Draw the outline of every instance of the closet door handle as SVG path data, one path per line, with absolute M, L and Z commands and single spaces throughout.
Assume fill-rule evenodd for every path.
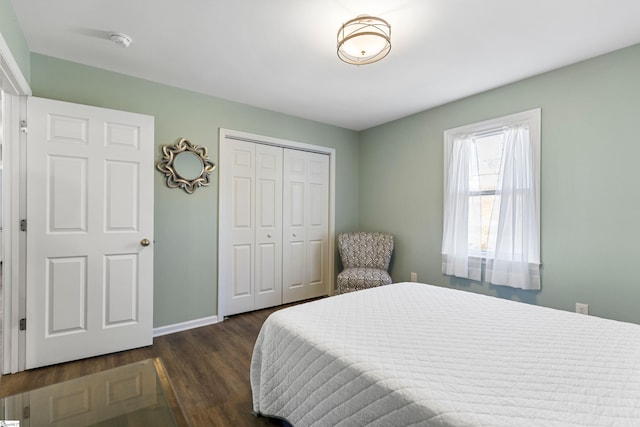
M 296 233 L 293 233 L 292 235 L 293 237 L 297 237 Z
M 270 238 L 272 237 L 271 234 L 267 234 L 267 237 Z

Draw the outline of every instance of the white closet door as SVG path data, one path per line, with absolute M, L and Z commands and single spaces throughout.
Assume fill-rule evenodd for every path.
M 219 204 L 219 233 L 218 250 L 219 318 L 227 316 L 277 305 L 327 295 L 332 287 L 331 267 L 329 262 L 333 241 L 330 237 L 332 216 L 331 212 L 332 150 L 323 155 L 321 147 L 236 132 L 221 130 L 219 164 L 220 181 Z
M 219 231 L 220 245 L 219 257 L 220 261 L 220 296 L 223 300 L 221 316 L 226 316 L 281 304 L 282 300 L 282 148 L 242 141 L 223 139 L 220 146 L 220 225 Z
M 283 304 L 328 294 L 329 289 L 327 273 L 328 253 L 328 181 L 329 159 L 327 155 L 294 150 L 284 149 L 283 240 Z
M 306 294 L 306 298 L 313 298 L 325 295 L 329 292 L 328 264 L 329 204 L 328 206 L 329 192 L 329 156 L 315 153 L 308 153 L 308 197 L 307 204 L 308 208 L 307 245 L 308 243 L 307 265 L 309 285 Z
M 220 203 L 222 207 L 219 214 L 219 232 L 220 244 L 219 256 L 220 270 L 219 275 L 220 297 L 223 301 L 224 312 L 218 314 L 225 316 L 253 310 L 254 263 L 255 209 L 254 205 L 255 195 L 255 144 L 241 141 L 221 140 L 220 145 Z
M 265 308 L 281 304 L 282 299 L 282 163 L 283 149 L 279 147 L 257 144 L 255 155 L 256 163 L 256 195 L 255 204 L 256 210 L 255 219 L 256 223 L 255 242 L 255 264 L 254 309 Z

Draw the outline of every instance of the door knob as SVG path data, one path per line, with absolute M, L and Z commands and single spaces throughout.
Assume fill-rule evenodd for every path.
M 293 233 L 293 237 L 297 237 L 296 233 Z
M 147 239 L 145 238 L 141 240 L 140 243 L 141 246 L 146 247 L 150 245 L 150 241 Z
M 267 237 L 270 238 L 272 237 L 271 234 L 267 234 Z

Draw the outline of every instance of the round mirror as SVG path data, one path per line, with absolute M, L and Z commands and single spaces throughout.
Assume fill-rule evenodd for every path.
M 173 162 L 175 173 L 184 179 L 191 181 L 197 178 L 202 174 L 203 168 L 203 164 L 199 156 L 192 152 L 185 151 L 176 155 Z
M 192 145 L 187 139 L 182 138 L 174 145 L 166 145 L 162 147 L 163 159 L 158 162 L 157 169 L 165 174 L 167 186 L 171 188 L 181 188 L 185 191 L 190 194 L 194 192 L 196 188 L 210 185 L 210 174 L 215 168 L 215 164 L 208 159 L 206 147 Z

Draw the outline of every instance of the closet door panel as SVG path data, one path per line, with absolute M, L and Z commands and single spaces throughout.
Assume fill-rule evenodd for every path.
M 284 246 L 283 261 L 283 302 L 290 302 L 327 295 L 328 291 L 327 263 L 328 259 L 328 190 L 329 156 L 321 154 L 284 149 L 284 202 L 283 225 Z
M 309 197 L 307 201 L 308 211 L 307 239 L 308 243 L 308 288 L 306 294 L 306 298 L 313 298 L 328 294 L 329 282 L 327 273 L 328 265 L 328 229 L 329 207 L 328 203 L 329 193 L 329 156 L 316 153 L 308 153 L 308 179 Z
M 309 241 L 309 270 L 308 274 L 310 287 L 317 286 L 321 287 L 325 280 L 325 275 L 323 269 L 326 259 L 324 253 L 326 250 L 322 240 Z M 324 295 L 321 293 L 315 296 Z M 324 292 L 324 289 L 320 290 Z
M 284 244 L 283 253 L 283 303 L 287 303 L 306 299 L 306 288 L 308 284 L 307 271 L 307 244 L 306 240 L 307 218 L 307 153 L 302 151 L 285 149 L 284 153 L 283 176 L 284 182 L 283 240 Z
M 247 300 L 251 295 L 251 277 L 252 275 L 249 266 L 253 264 L 252 253 L 252 245 L 235 244 L 232 249 L 233 269 L 233 275 L 231 293 L 231 297 L 240 307 L 244 307 Z
M 282 163 L 283 148 L 256 144 L 256 229 L 255 238 L 256 248 L 254 309 L 264 308 L 281 304 L 282 300 Z
M 255 249 L 255 148 L 254 144 L 241 141 L 225 141 L 220 150 L 220 162 L 221 168 L 228 168 L 220 176 L 220 204 L 226 208 L 220 210 L 220 244 L 221 248 L 219 252 L 220 268 L 219 284 L 221 291 L 220 297 L 225 301 L 225 312 L 220 314 L 224 316 L 253 310 L 254 303 L 253 291 L 254 287 Z

